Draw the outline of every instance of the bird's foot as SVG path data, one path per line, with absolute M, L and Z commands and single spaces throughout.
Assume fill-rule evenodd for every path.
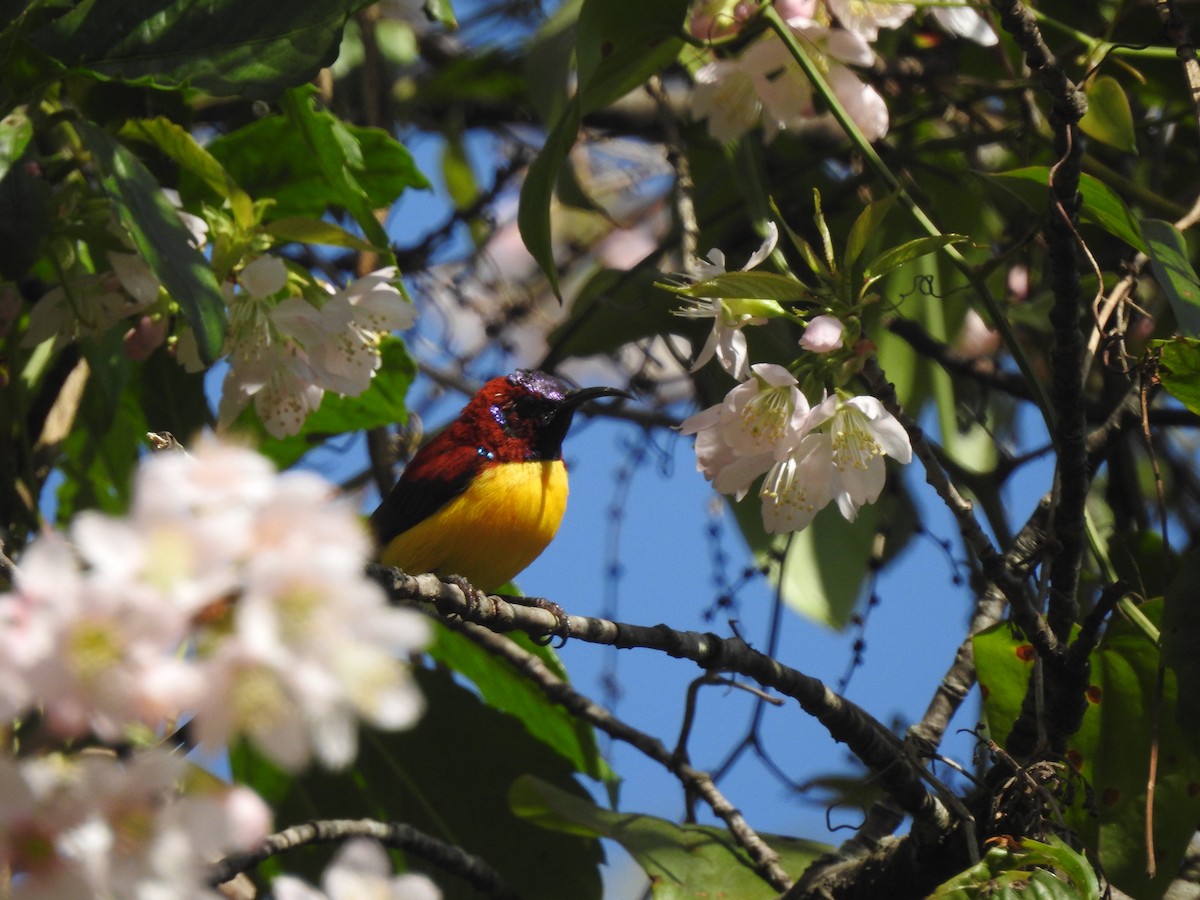
M 481 608 L 486 595 L 483 591 L 477 588 L 461 575 L 452 574 L 442 578 L 445 582 L 459 588 L 465 596 L 469 610 L 475 611 Z
M 546 610 L 555 617 L 557 624 L 554 630 L 545 635 L 532 637 L 534 641 L 541 645 L 550 645 L 556 637 L 561 641 L 555 649 L 560 648 L 566 643 L 570 633 L 569 618 L 567 614 L 560 605 L 544 598 L 513 595 L 506 595 L 502 598 L 517 605 Z

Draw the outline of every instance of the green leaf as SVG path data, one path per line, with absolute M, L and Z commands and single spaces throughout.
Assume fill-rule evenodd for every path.
M 299 434 L 280 439 L 268 435 L 256 416 L 252 403 L 235 422 L 237 429 L 252 431 L 258 438 L 257 449 L 273 461 L 281 470 L 292 465 L 309 450 L 334 436 L 406 421 L 407 415 L 405 397 L 417 370 L 402 339 L 390 335 L 381 342 L 381 366 L 364 393 L 356 397 L 342 396 L 327 391 L 319 408 L 309 416 Z
M 522 776 L 533 774 L 583 802 L 588 796 L 574 780 L 572 768 L 560 755 L 530 735 L 518 719 L 483 704 L 475 694 L 458 684 L 447 670 L 419 670 L 413 673 L 426 703 L 426 711 L 413 729 L 397 732 L 363 731 L 356 764 L 340 774 L 313 769 L 288 781 L 251 749 L 241 746 L 231 757 L 234 776 L 256 790 L 262 787 L 274 810 L 277 828 L 316 818 L 368 818 L 404 822 L 478 856 L 495 868 L 517 895 L 530 900 L 548 900 L 600 898 L 602 887 L 598 868 L 603 856 L 598 840 L 586 836 L 551 833 L 513 814 L 508 799 L 509 788 Z M 480 894 L 440 868 L 427 869 L 448 900 L 476 899 Z M 324 861 L 293 853 L 285 859 L 286 868 L 316 881 Z M 416 856 L 407 859 L 413 868 L 424 868 Z
M 530 166 L 521 189 L 518 213 L 518 226 L 523 242 L 546 276 L 550 287 L 561 300 L 561 295 L 553 249 L 550 210 L 560 167 L 574 141 L 582 120 L 577 96 L 570 102 L 562 115 L 550 132 L 538 156 Z
M 1097 226 L 1142 252 L 1148 252 L 1139 224 L 1122 199 L 1112 188 L 1093 176 L 1085 173 L 1080 176 L 1079 192 L 1082 200 L 1080 219 Z M 1032 209 L 1044 214 L 1048 207 L 1049 187 L 1049 168 L 1038 166 L 989 175 L 988 179 L 1003 186 Z
M 875 542 L 876 526 L 882 522 L 889 522 L 887 553 L 889 558 L 903 548 L 912 535 L 913 517 L 910 503 L 899 493 L 903 488 L 886 491 L 877 503 L 864 505 L 854 523 L 847 522 L 833 503 L 820 512 L 805 530 L 788 535 L 768 535 L 764 529 L 756 492 L 752 490 L 749 499 L 739 502 L 730 501 L 738 525 L 758 564 L 768 566 L 768 578 L 778 586 L 785 603 L 801 616 L 835 630 L 841 630 L 850 622 L 861 596 Z
M 1200 655 L 1195 651 L 1200 644 L 1200 603 L 1196 602 L 1200 594 L 1200 552 L 1193 552 L 1184 558 L 1182 565 L 1167 591 L 1164 600 L 1161 637 L 1165 662 L 1175 674 L 1179 689 L 1177 720 L 1189 742 L 1193 753 L 1200 753 Z
M 140 140 L 151 144 L 177 163 L 182 169 L 195 175 L 219 197 L 228 201 L 239 226 L 249 228 L 253 223 L 253 204 L 251 198 L 237 184 L 217 159 L 194 138 L 186 129 L 164 117 L 130 120 L 121 128 L 121 136 L 128 140 Z
M 338 204 L 351 214 L 368 239 L 378 248 L 387 248 L 389 243 L 386 233 L 374 214 L 374 209 L 366 190 L 358 183 L 357 174 L 365 169 L 363 153 L 354 134 L 332 114 L 314 107 L 315 88 L 307 86 L 286 92 L 283 97 L 283 107 L 288 118 L 299 132 L 306 149 L 314 156 L 320 171 L 338 199 Z
M 1153 273 L 1168 300 L 1175 315 L 1180 332 L 1189 337 L 1200 337 L 1200 279 L 1191 263 L 1186 240 L 1180 231 L 1172 223 L 1160 220 L 1148 219 L 1141 222 L 1142 233 L 1145 239 Z
M 550 349 L 543 361 L 544 367 L 551 368 L 566 358 L 612 353 L 627 343 L 667 332 L 691 334 L 696 329 L 693 322 L 672 314 L 667 296 L 658 294 L 655 286 L 661 274 L 653 263 L 643 263 L 630 270 L 600 269 L 584 284 L 572 303 L 568 319 L 554 329 L 548 337 Z
M 772 300 L 785 303 L 812 300 L 812 293 L 806 286 L 794 278 L 766 271 L 736 271 L 721 274 L 689 285 L 679 287 L 660 285 L 666 289 L 684 296 L 728 299 L 759 299 Z
M 213 362 L 220 353 L 226 330 L 225 301 L 215 276 L 203 254 L 190 244 L 190 234 L 148 169 L 127 149 L 106 132 L 89 122 L 81 121 L 75 126 L 99 164 L 101 185 L 112 203 L 117 216 L 128 231 L 138 252 L 181 309 L 195 333 L 200 356 L 207 363 Z
M 689 6 L 688 0 L 660 0 L 651 4 L 638 0 L 584 0 L 579 14 L 576 52 L 581 101 L 584 113 L 606 106 L 640 85 L 650 76 L 675 60 L 684 44 L 679 35 Z
M 364 251 L 370 251 L 374 248 L 371 243 L 347 231 L 338 225 L 329 221 L 298 216 L 274 220 L 265 226 L 262 230 L 281 241 L 344 247 Z
M 1092 138 L 1129 153 L 1137 155 L 1137 145 L 1133 117 L 1128 99 L 1120 83 L 1112 76 L 1100 76 L 1089 83 L 1086 90 L 1088 110 L 1079 122 L 1080 129 Z
M 517 780 L 509 794 L 515 813 L 556 832 L 614 839 L 637 860 L 651 880 L 655 900 L 694 900 L 701 897 L 747 899 L 776 897 L 778 893 L 755 872 L 749 856 L 725 829 L 711 826 L 681 825 L 651 816 L 607 810 L 573 794 L 562 791 L 539 777 L 525 776 Z M 812 841 L 762 834 L 764 841 L 779 854 L 781 867 L 796 877 L 830 847 Z
M 33 136 L 33 127 L 23 110 L 17 110 L 4 117 L 0 122 L 0 178 L 4 178 L 10 168 L 25 152 Z
M 899 195 L 895 192 L 867 205 L 856 219 L 848 235 L 841 268 L 845 271 L 849 271 L 857 261 L 871 239 L 877 232 Z
M 1193 338 L 1177 337 L 1171 340 L 1157 341 L 1152 344 L 1160 353 L 1158 376 L 1165 390 L 1181 402 L 1192 412 L 1200 414 L 1200 340 Z
M 1200 763 L 1178 723 L 1178 690 L 1174 671 L 1167 671 L 1161 698 L 1156 698 L 1159 655 L 1153 643 L 1125 619 L 1113 619 L 1100 648 L 1092 656 L 1091 684 L 1087 692 L 1088 706 L 1079 731 L 1068 740 L 1066 758 L 1071 768 L 1063 777 L 1081 775 L 1090 786 L 1095 803 L 1084 803 L 1077 792 L 1075 805 L 1066 809 L 1067 819 L 1116 887 L 1135 897 L 1160 896 L 1173 877 L 1200 816 Z M 1035 657 L 1029 645 L 1012 637 L 1007 625 L 1000 625 L 974 638 L 976 663 L 990 735 L 1002 745 L 1018 713 Z M 1154 811 L 1158 875 L 1153 881 L 1146 876 L 1145 824 L 1146 780 L 1155 708 L 1162 708 L 1159 724 L 1159 765 Z M 1140 610 L 1157 623 L 1163 603 L 1157 601 L 1141 605 Z
M 299 217 L 318 219 L 331 207 L 343 207 L 342 190 L 328 181 L 324 169 L 311 151 L 302 131 L 290 117 L 270 116 L 213 141 L 208 149 L 235 181 L 257 198 L 273 198 L 275 202 L 268 212 L 268 219 Z M 427 189 L 429 185 L 405 147 L 381 129 L 342 126 L 355 139 L 363 166 L 353 173 L 355 183 L 366 195 L 370 209 L 385 209 L 407 189 Z
M 978 864 L 943 883 L 929 896 L 929 900 L 973 900 L 985 896 L 992 900 L 1100 900 L 1100 889 L 1096 875 L 1084 856 L 1072 850 L 1058 837 L 1052 835 L 1046 843 L 1025 839 L 1014 841 L 1007 847 L 993 847 Z
M 863 289 L 887 274 L 919 258 L 935 252 L 948 245 L 969 241 L 968 236 L 953 234 L 942 234 L 913 239 L 883 252 L 868 264 L 863 272 L 864 282 Z
M 449 195 L 458 210 L 466 210 L 476 199 L 481 191 L 461 137 L 454 137 L 446 141 L 442 159 L 442 174 Z
M 82 0 L 72 10 L 28 34 L 28 42 L 71 68 L 84 69 L 106 78 L 171 87 L 190 85 L 215 96 L 238 95 L 271 99 L 285 89 L 308 81 L 335 59 L 345 21 L 364 0 L 307 0 L 283 10 L 275 0 L 208 0 L 204 3 L 184 0 Z
M 663 0 L 648 4 L 639 0 L 584 0 L 578 17 L 576 53 L 579 89 L 552 127 L 538 157 L 531 166 L 521 192 L 518 223 L 522 239 L 548 279 L 553 292 L 560 294 L 551 236 L 550 205 L 561 166 L 576 138 L 583 116 L 620 98 L 677 57 L 684 43 L 678 36 L 689 4 L 686 0 Z
M 425 13 L 431 22 L 436 23 L 449 30 L 457 30 L 458 23 L 450 0 L 425 0 L 424 7 Z
M 525 726 L 531 735 L 556 751 L 578 771 L 598 780 L 612 780 L 614 776 L 599 754 L 592 728 L 557 704 L 551 702 L 541 690 L 508 663 L 488 652 L 459 634 L 440 625 L 435 628 L 435 641 L 428 651 L 434 659 L 472 681 L 490 706 L 517 717 Z M 525 635 L 516 633 L 507 636 L 538 657 L 560 677 L 566 679 L 566 672 L 552 649 L 542 645 L 536 645 Z
M 23 277 L 37 262 L 55 225 L 55 210 L 50 181 L 41 174 L 33 144 L 27 144 L 23 155 L 17 158 L 0 180 L 0 279 L 17 279 Z
M 58 490 L 56 515 L 59 523 L 67 523 L 79 511 L 92 509 L 115 515 L 127 513 L 133 476 L 143 435 L 149 430 L 138 387 L 133 381 L 134 365 L 124 353 L 121 331 L 112 329 L 103 336 L 80 343 L 90 372 L 73 426 L 63 445 L 57 465 L 64 478 Z

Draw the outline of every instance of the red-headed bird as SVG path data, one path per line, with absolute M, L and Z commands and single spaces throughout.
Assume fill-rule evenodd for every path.
M 630 396 L 622 390 L 606 387 L 574 389 L 561 380 L 540 372 L 520 370 L 488 381 L 452 422 L 415 455 L 370 520 L 380 548 L 380 563 L 414 573 L 432 572 L 442 576 L 458 575 L 484 591 L 494 590 L 520 573 L 544 550 L 559 528 L 567 502 L 568 480 L 560 449 L 575 411 L 584 403 L 603 396 Z

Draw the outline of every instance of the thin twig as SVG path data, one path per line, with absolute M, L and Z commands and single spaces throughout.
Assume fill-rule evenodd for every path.
M 481 625 L 460 621 L 452 626 L 472 641 L 512 664 L 520 673 L 532 681 L 549 699 L 613 738 L 628 743 L 673 773 L 689 792 L 701 797 L 726 824 L 734 837 L 752 858 L 760 875 L 780 892 L 791 886 L 793 879 L 780 867 L 778 854 L 757 835 L 738 810 L 719 790 L 709 775 L 690 766 L 682 755 L 671 751 L 658 739 L 627 724 L 576 690 L 547 667 L 541 659 L 513 642 Z
M 927 482 L 932 486 L 954 517 L 965 545 L 978 560 L 986 578 L 1000 589 L 1012 609 L 1013 619 L 1040 652 L 1048 655 L 1058 652 L 1059 642 L 1038 611 L 1022 580 L 1014 575 L 974 515 L 973 505 L 961 495 L 950 479 L 921 428 L 903 411 L 894 389 L 874 358 L 870 358 L 863 367 L 862 375 L 872 393 L 901 424 L 909 435 L 914 453 L 923 464 Z

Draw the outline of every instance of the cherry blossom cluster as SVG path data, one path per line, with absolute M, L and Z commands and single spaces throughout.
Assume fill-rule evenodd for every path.
M 205 885 L 205 867 L 227 853 L 254 850 L 268 833 L 272 814 L 264 802 L 246 787 L 221 785 L 214 780 L 187 793 L 179 793 L 179 784 L 188 775 L 188 764 L 180 756 L 160 750 L 138 752 L 126 761 L 108 753 L 91 752 L 74 757 L 48 756 L 15 761 L 0 756 L 0 870 L 4 871 L 7 893 L 14 900 L 73 900 L 86 897 L 155 898 L 166 900 L 221 897 Z
M 319 407 L 326 391 L 355 397 L 365 391 L 381 365 L 380 338 L 393 331 L 409 328 L 415 321 L 415 309 L 393 284 L 397 277 L 396 267 L 381 269 L 355 281 L 342 290 L 329 289 L 315 299 L 296 289 L 282 259 L 268 255 L 255 258 L 237 275 L 237 285 L 224 285 L 231 316 L 225 349 L 230 366 L 223 385 L 218 419 L 228 426 L 253 398 L 257 415 L 269 433 L 278 438 L 298 433 L 308 415 Z
M 241 735 L 285 769 L 298 770 L 314 757 L 329 767 L 342 767 L 355 758 L 358 720 L 393 730 L 411 724 L 423 708 L 402 655 L 422 647 L 429 636 L 424 621 L 414 612 L 390 608 L 380 587 L 364 576 L 370 541 L 352 505 L 334 498 L 334 489 L 312 472 L 276 473 L 268 461 L 252 451 L 207 440 L 192 453 L 163 451 L 144 460 L 136 475 L 130 514 L 122 519 L 86 512 L 75 517 L 68 536 L 49 531 L 35 540 L 21 558 L 12 592 L 0 596 L 0 720 L 10 721 L 39 710 L 44 730 L 63 739 L 91 734 L 105 741 L 137 740 L 191 714 L 190 732 L 203 745 L 219 749 Z
M 21 346 L 31 348 L 52 340 L 52 349 L 57 350 L 82 337 L 98 338 L 114 327 L 125 324 L 124 347 L 131 359 L 144 360 L 166 340 L 170 309 L 165 291 L 143 258 L 137 253 L 127 232 L 115 221 L 110 221 L 107 230 L 114 242 L 125 250 L 108 250 L 105 255 L 111 270 L 73 276 L 47 291 L 30 310 L 27 328 Z M 179 209 L 178 194 L 164 191 L 189 233 L 192 246 L 200 250 L 207 244 L 208 226 L 204 219 Z
M 228 426 L 253 399 L 257 416 L 271 435 L 280 438 L 298 433 L 308 415 L 319 407 L 326 391 L 356 397 L 365 391 L 381 365 L 380 342 L 386 334 L 413 326 L 416 312 L 394 283 L 399 278 L 395 267 L 384 268 L 356 280 L 339 290 L 315 281 L 307 272 L 291 271 L 281 258 L 263 253 L 235 263 L 222 285 L 230 319 L 223 351 L 229 364 L 220 402 L 220 423 Z M 108 228 L 115 242 L 124 245 L 125 251 L 107 251 L 109 270 L 73 275 L 46 293 L 31 309 L 22 345 L 30 349 L 50 340 L 56 351 L 77 338 L 100 338 L 112 328 L 124 326 L 124 348 L 130 359 L 145 360 L 160 346 L 169 345 L 182 365 L 190 372 L 204 371 L 194 333 L 178 313 L 178 308 L 120 225 L 114 222 Z M 177 208 L 196 249 L 206 249 L 209 230 L 206 220 Z
M 796 130 L 819 118 L 812 85 L 779 36 L 767 31 L 738 53 L 717 58 L 696 70 L 692 106 L 694 118 L 707 120 L 710 135 L 724 143 L 738 139 L 761 122 L 767 142 L 784 130 Z M 874 142 L 888 132 L 889 116 L 883 97 L 849 68 L 871 66 L 877 56 L 871 45 L 882 28 L 896 28 L 912 17 L 916 9 L 913 4 L 867 0 L 774 0 L 777 11 L 826 80 L 834 96 L 867 139 Z M 705 42 L 734 37 L 754 16 L 758 5 L 744 0 L 703 0 L 694 7 L 689 26 L 693 35 Z M 933 6 L 929 11 L 936 23 L 952 34 L 989 46 L 998 42 L 989 24 L 965 3 L 960 6 Z
M 908 464 L 913 453 L 907 432 L 876 398 L 833 391 L 813 407 L 801 391 L 798 379 L 784 366 L 765 363 L 750 365 L 744 328 L 789 315 L 777 301 L 691 297 L 690 306 L 675 312 L 688 317 L 712 317 L 713 330 L 693 365 L 693 371 L 715 357 L 725 370 L 741 382 L 719 403 L 688 418 L 681 426 L 682 433 L 696 435 L 697 467 L 721 494 L 732 494 L 740 501 L 759 477 L 764 528 L 772 534 L 798 531 L 808 526 L 818 512 L 833 500 L 845 518 L 853 522 L 863 504 L 876 502 L 886 481 L 884 455 Z M 834 315 L 820 314 L 809 319 L 798 345 L 807 353 L 828 354 L 843 349 L 843 325 Z M 695 266 L 705 279 L 724 273 L 724 255 L 716 249 Z M 766 259 L 774 249 L 779 229 L 771 222 L 766 240 L 746 265 L 747 270 Z

